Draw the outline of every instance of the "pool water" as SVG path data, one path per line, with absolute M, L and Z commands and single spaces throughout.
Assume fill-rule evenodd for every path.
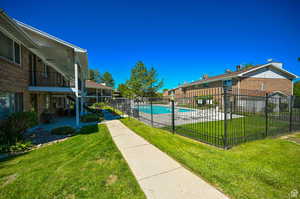
M 167 106 L 165 106 L 153 105 L 152 108 L 152 113 L 155 114 L 167 114 L 172 112 L 171 108 Z M 139 111 L 142 112 L 149 114 L 151 114 L 151 106 L 149 105 L 142 105 L 144 106 L 139 106 Z M 189 112 L 192 110 L 188 109 L 180 108 L 176 108 L 175 112 Z

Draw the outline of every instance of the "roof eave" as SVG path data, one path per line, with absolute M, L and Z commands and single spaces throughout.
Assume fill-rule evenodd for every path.
M 86 53 L 87 53 L 87 50 L 79 47 L 75 45 L 68 42 L 62 40 L 54 36 L 40 30 L 29 25 L 19 21 L 15 19 L 14 18 L 15 23 L 22 27 L 30 30 L 34 32 L 47 38 L 55 41 L 59 43 L 74 49 L 75 52 Z
M 181 86 L 183 87 L 188 87 L 196 85 L 200 85 L 202 84 L 209 83 L 217 81 L 226 80 L 234 78 L 238 76 L 239 75 L 231 75 L 233 76 L 222 77 L 224 78 L 219 78 L 211 80 L 204 81 L 197 83 L 193 83 L 186 85 Z
M 280 70 L 280 71 L 285 73 L 288 74 L 288 75 L 293 77 L 293 79 L 299 78 L 298 77 L 298 76 L 282 68 L 279 68 L 273 65 L 271 64 L 273 63 L 267 63 L 269 64 L 265 64 L 259 67 L 251 69 L 251 70 L 243 72 L 243 73 L 238 74 L 239 77 L 242 77 L 247 74 L 254 71 L 258 70 L 267 66 L 273 66 L 271 67 L 278 69 L 276 70 Z
M 12 25 L 15 29 L 17 31 L 24 36 L 25 39 L 28 43 L 29 41 L 30 46 L 27 47 L 34 48 L 39 48 L 39 47 L 31 38 L 25 31 L 21 29 L 15 21 L 16 20 L 11 19 L 5 12 L 3 9 L 0 9 L 0 14 L 2 14 L 2 15 L 6 21 Z

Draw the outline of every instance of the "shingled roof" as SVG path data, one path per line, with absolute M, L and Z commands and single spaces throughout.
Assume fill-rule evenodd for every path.
M 105 89 L 112 90 L 112 87 L 107 86 L 102 84 L 97 83 L 91 80 L 86 80 L 86 88 L 94 88 Z
M 236 71 L 232 72 L 228 72 L 223 74 L 211 77 L 210 77 L 196 81 L 190 83 L 184 84 L 178 87 L 187 87 L 200 84 L 207 83 L 220 80 L 224 80 L 229 79 L 240 76 L 243 76 L 249 72 L 255 71 L 262 68 L 267 67 L 271 67 L 275 68 L 280 71 L 288 75 L 292 79 L 298 78 L 298 76 L 292 73 L 285 70 L 281 67 L 276 66 L 277 63 L 273 62 L 275 63 L 269 63 L 261 65 L 257 65 L 255 66 L 249 67 Z
M 250 67 L 236 71 L 231 72 L 218 75 L 210 77 L 189 83 L 187 84 L 181 85 L 181 87 L 186 87 L 200 84 L 205 83 L 207 83 L 216 80 L 223 80 L 229 78 L 234 77 L 238 75 L 254 69 L 259 67 L 263 65 L 258 65 L 256 66 Z

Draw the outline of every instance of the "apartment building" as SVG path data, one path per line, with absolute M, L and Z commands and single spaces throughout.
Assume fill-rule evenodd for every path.
M 87 105 L 92 105 L 93 103 L 100 102 L 104 102 L 111 98 L 112 96 L 113 89 L 105 84 L 106 83 L 98 83 L 94 81 L 90 80 L 86 80 L 85 84 L 86 90 L 86 99 L 85 101 Z
M 11 112 L 28 111 L 36 111 L 40 117 L 45 112 L 50 112 L 54 114 L 60 113 L 74 104 L 76 119 L 76 123 L 79 124 L 79 117 L 83 110 L 85 82 L 87 77 L 88 63 L 87 50 L 81 48 L 28 25 L 10 18 L 3 10 L 0 10 L 0 119 L 7 117 Z
M 210 95 L 222 93 L 224 88 L 229 88 L 229 91 L 231 91 L 238 95 L 259 96 L 264 96 L 268 93 L 269 94 L 280 93 L 281 95 L 288 96 L 292 95 L 293 91 L 293 80 L 298 76 L 284 69 L 282 63 L 275 62 L 271 62 L 266 64 L 256 66 L 246 67 L 237 66 L 235 72 L 227 69 L 226 72 L 220 75 L 209 77 L 208 75 L 204 75 L 202 79 L 194 82 L 188 83 L 181 85 L 176 88 L 165 91 L 163 95 L 166 96 L 173 96 L 176 98 L 192 97 L 199 96 Z

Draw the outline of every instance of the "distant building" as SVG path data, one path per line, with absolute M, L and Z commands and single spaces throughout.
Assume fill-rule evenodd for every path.
M 181 85 L 176 88 L 165 91 L 163 95 L 166 96 L 170 96 L 172 95 L 176 98 L 199 96 L 210 94 L 217 94 L 223 92 L 224 86 L 228 87 L 232 91 L 236 94 L 240 95 L 261 96 L 265 96 L 266 94 L 279 93 L 283 95 L 288 96 L 292 95 L 293 91 L 293 80 L 298 76 L 284 69 L 282 63 L 274 62 L 265 64 L 251 67 L 244 69 L 239 66 L 236 67 L 236 71 L 232 71 L 228 70 L 223 74 L 211 77 L 204 75 L 202 79 L 197 81 Z
M 87 105 L 92 105 L 93 103 L 106 101 L 107 99 L 112 97 L 113 90 L 112 87 L 106 86 L 105 83 L 97 83 L 91 80 L 86 80 L 85 84 L 86 88 L 87 95 L 86 96 L 86 101 Z

